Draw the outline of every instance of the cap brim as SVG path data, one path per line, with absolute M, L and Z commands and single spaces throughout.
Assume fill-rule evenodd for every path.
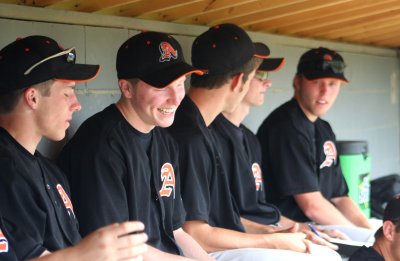
M 263 72 L 263 71 L 268 72 L 277 71 L 281 69 L 285 63 L 285 58 L 267 58 L 266 60 L 265 58 L 260 66 L 257 70 Z
M 255 50 L 254 56 L 260 58 L 264 59 L 266 58 L 270 55 L 270 51 L 268 47 L 264 44 L 260 43 L 253 43 L 254 47 L 254 52 Z
M 201 75 L 204 74 L 203 71 L 199 70 L 188 64 L 183 62 L 175 63 L 168 67 L 158 71 L 153 72 L 149 75 L 139 78 L 143 81 L 152 86 L 159 88 L 163 88 L 168 86 L 178 79 L 182 77 L 193 73 Z
M 322 72 L 318 72 L 314 71 L 315 72 L 302 72 L 302 73 L 308 80 L 312 80 L 326 78 L 336 79 L 341 80 L 344 82 L 348 83 L 348 81 L 343 74 L 338 74 Z
M 70 66 L 62 72 L 58 73 L 55 77 L 56 79 L 61 80 L 65 80 L 79 82 L 84 82 L 89 81 L 95 78 L 98 74 L 100 70 L 100 66 L 98 65 L 77 64 L 73 64 Z

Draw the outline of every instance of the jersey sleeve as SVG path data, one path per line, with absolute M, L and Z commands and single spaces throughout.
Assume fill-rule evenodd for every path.
M 184 207 L 182 198 L 181 193 L 181 185 L 182 183 L 180 175 L 180 171 L 178 167 L 175 167 L 176 184 L 178 184 L 175 189 L 176 191 L 176 198 L 174 202 L 173 223 L 173 231 L 182 227 L 184 222 L 185 222 L 186 212 Z M 176 156 L 178 156 L 178 152 L 176 152 Z
M 336 159 L 330 167 L 324 167 L 320 169 L 321 175 L 324 175 L 326 179 L 325 183 L 329 183 L 329 185 L 324 187 L 323 192 L 327 191 L 327 195 L 324 195 L 329 199 L 337 197 L 347 196 L 348 192 L 348 189 L 346 181 L 344 177 L 341 169 L 339 155 L 335 147 L 335 154 Z M 336 137 L 329 123 L 323 120 L 319 120 L 317 123 L 319 133 L 323 133 L 325 138 L 324 140 L 332 141 L 335 145 L 336 148 Z M 320 159 L 321 163 L 325 161 L 327 157 L 325 153 L 321 153 L 322 159 Z M 326 177 L 331 177 L 330 180 Z
M 319 190 L 318 179 L 315 173 L 316 167 L 315 156 L 312 152 L 312 146 L 315 146 L 306 137 L 294 129 L 284 125 L 274 126 L 276 127 L 262 134 L 267 136 L 262 138 L 267 140 L 267 144 L 262 144 L 267 147 L 262 149 L 267 152 L 263 157 L 263 171 L 267 172 L 271 171 L 273 173 L 274 185 L 281 196 L 289 196 L 297 194 L 311 192 Z M 268 189 L 268 184 L 266 184 L 266 189 Z
M 32 190 L 30 185 L 18 174 L 18 169 L 15 162 L 11 159 L 7 158 L 0 158 L 0 210 L 3 219 L 2 226 L 3 233 L 7 236 L 8 245 L 14 252 L 19 261 L 40 256 L 46 250 L 43 245 L 43 238 L 47 216 L 45 212 L 38 201 L 36 201 L 36 197 Z
M 344 196 L 348 196 L 349 190 L 348 191 L 348 186 L 341 169 L 339 156 L 338 159 L 338 161 L 333 168 L 333 173 L 335 176 L 335 181 L 336 179 L 335 186 L 332 193 L 331 198 L 341 197 Z
M 123 156 L 119 153 L 113 140 L 101 140 L 97 147 L 86 150 L 77 143 L 65 148 L 60 156 L 58 163 L 61 168 L 66 172 L 70 183 L 72 198 L 80 226 L 80 233 L 84 236 L 101 227 L 117 222 L 122 222 L 129 219 L 127 194 L 125 186 L 127 177 L 126 173 L 127 171 Z

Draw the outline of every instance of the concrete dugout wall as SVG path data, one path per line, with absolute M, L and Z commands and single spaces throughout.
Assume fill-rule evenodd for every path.
M 347 64 L 346 75 L 350 82 L 343 87 L 335 105 L 325 117 L 331 124 L 339 140 L 367 140 L 372 158 L 372 178 L 392 173 L 400 173 L 399 88 L 399 58 L 396 50 L 287 37 L 258 33 L 249 33 L 253 40 L 265 42 L 271 48 L 272 56 L 281 56 L 286 58 L 286 64 L 279 72 L 273 73 L 271 77 L 273 84 L 272 88 L 267 91 L 265 104 L 261 107 L 252 110 L 245 123 L 254 132 L 266 116 L 275 108 L 293 96 L 292 81 L 300 55 L 309 48 L 323 46 L 334 49 L 342 54 Z M 187 26 L 179 24 L 147 21 L 129 18 L 113 17 L 91 14 L 0 4 L 0 48 L 17 38 L 35 34 L 47 35 L 55 39 L 66 48 L 75 46 L 78 54 L 78 62 L 98 64 L 102 64 L 102 70 L 98 78 L 91 82 L 77 85 L 78 97 L 82 105 L 83 109 L 75 115 L 66 139 L 72 136 L 83 120 L 116 101 L 119 97 L 115 67 L 115 57 L 120 44 L 130 36 L 143 29 L 160 31 L 173 34 L 182 44 L 186 60 L 190 62 L 190 49 L 193 39 L 208 28 L 201 26 Z M 54 158 L 63 142 L 55 143 L 45 140 L 38 146 L 41 153 Z

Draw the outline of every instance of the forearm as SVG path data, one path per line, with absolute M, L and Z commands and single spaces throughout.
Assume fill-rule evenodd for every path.
M 161 261 L 159 260 L 166 261 L 186 261 L 193 260 L 185 257 L 172 254 L 164 252 L 160 250 L 150 246 L 148 246 L 148 250 L 146 254 L 143 255 L 145 261 Z
M 183 252 L 185 257 L 192 258 L 198 260 L 206 261 L 210 261 L 214 260 L 213 258 L 206 253 L 204 249 L 202 249 L 200 245 L 188 234 L 180 228 L 174 231 L 174 236 L 176 241 L 178 245 L 182 250 Z
M 280 226 L 287 229 L 291 228 L 295 226 L 297 222 L 282 215 L 281 216 L 279 223 Z M 300 226 L 302 225 L 300 224 L 299 224 Z
M 260 224 L 245 218 L 241 217 L 241 221 L 245 229 L 246 233 L 257 234 L 264 234 L 273 233 L 277 231 L 276 227 L 268 225 Z
M 371 229 L 372 227 L 368 220 L 357 205 L 349 198 L 349 197 L 345 196 L 344 197 L 340 197 L 332 199 L 332 200 L 336 206 L 346 218 L 352 222 L 353 224 L 357 226 L 366 228 Z
M 339 225 L 337 224 L 346 225 L 352 225 L 352 223 L 337 209 L 329 203 L 327 203 L 307 212 L 306 214 L 310 219 L 311 220 L 319 224 L 330 225 Z
M 227 229 L 209 226 L 208 224 L 202 221 L 188 221 L 183 226 L 184 230 L 192 236 L 207 252 L 211 252 L 242 248 L 258 248 L 281 249 L 293 250 L 295 251 L 304 252 L 305 248 L 303 244 L 298 244 L 299 239 L 291 241 L 286 236 L 290 237 L 294 236 L 298 237 L 302 235 L 293 235 L 285 233 L 261 234 L 249 234 Z M 296 244 L 292 243 L 296 241 Z
M 294 197 L 299 206 L 307 217 L 311 220 L 319 224 L 326 225 L 352 225 L 352 222 L 347 219 L 335 206 L 321 195 L 320 192 L 311 192 L 295 195 Z

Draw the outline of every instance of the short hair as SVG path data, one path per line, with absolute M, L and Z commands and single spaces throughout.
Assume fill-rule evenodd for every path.
M 133 86 L 135 86 L 139 83 L 140 79 L 138 78 L 131 78 L 129 79 L 125 79 Z
M 20 89 L 4 94 L 0 95 L 0 114 L 4 114 L 9 113 L 13 111 L 24 92 L 27 88 L 22 88 L 24 89 Z M 49 80 L 32 86 L 30 87 L 35 88 L 44 96 L 49 96 L 51 93 L 51 87 L 54 81 L 55 80 Z
M 240 67 L 235 70 L 230 71 L 224 74 L 218 75 L 211 75 L 205 74 L 200 76 L 192 73 L 190 81 L 191 87 L 197 88 L 212 89 L 216 89 L 225 84 L 229 82 L 232 77 L 240 73 L 244 74 L 243 78 L 243 82 L 246 82 L 250 73 L 261 65 L 263 59 L 256 57 L 252 57 L 247 63 Z
M 375 240 L 379 240 L 379 239 L 383 238 L 383 226 L 381 226 L 375 233 L 375 235 L 374 233 Z M 388 220 L 391 222 L 395 225 L 395 229 L 396 233 L 400 233 L 400 220 L 395 220 L 397 221 Z

